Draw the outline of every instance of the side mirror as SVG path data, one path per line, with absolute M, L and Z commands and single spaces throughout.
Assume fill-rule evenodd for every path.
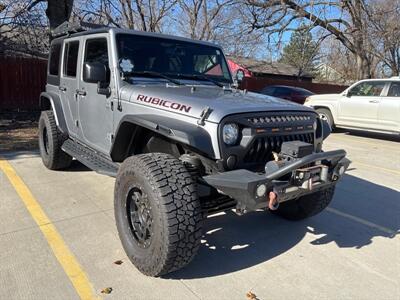
M 100 82 L 102 83 L 107 82 L 107 66 L 101 63 L 97 62 L 92 62 L 94 63 L 86 63 L 84 64 L 83 75 L 83 80 L 86 82 L 92 83 L 96 83 Z
M 84 64 L 83 75 L 83 80 L 86 82 L 93 83 L 97 83 L 97 93 L 108 96 L 112 93 L 108 84 L 108 78 L 109 71 L 108 67 L 104 64 L 99 62 L 94 62 L 92 63 L 86 63 Z

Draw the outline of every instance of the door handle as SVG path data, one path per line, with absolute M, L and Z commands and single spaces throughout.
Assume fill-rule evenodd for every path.
M 82 96 L 86 96 L 86 91 L 82 90 L 78 90 L 77 88 L 76 93 L 76 94 Z
M 61 91 L 65 92 L 67 89 L 67 88 L 63 86 L 59 86 L 59 88 L 57 88 Z
M 369 100 L 369 103 L 379 103 L 379 101 L 377 100 Z

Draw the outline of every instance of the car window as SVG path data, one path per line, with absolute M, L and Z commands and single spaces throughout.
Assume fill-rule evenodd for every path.
M 390 97 L 400 97 L 400 82 L 392 82 L 389 89 L 387 96 Z
M 314 94 L 313 92 L 303 89 L 296 89 L 296 92 L 300 95 L 305 96 L 309 96 Z
M 50 53 L 49 72 L 50 75 L 54 75 L 58 76 L 59 74 L 60 55 L 61 49 L 61 44 L 59 43 L 55 44 L 54 43 L 51 47 Z
M 121 63 L 125 63 L 130 65 L 130 71 L 121 70 L 127 74 L 130 72 L 155 72 L 164 74 L 174 78 L 182 78 L 182 75 L 203 75 L 218 81 L 227 82 L 231 82 L 231 76 L 225 59 L 221 50 L 213 46 L 203 45 L 184 41 L 155 37 L 125 34 L 118 34 L 117 38 L 118 54 L 121 68 Z
M 84 61 L 84 63 L 86 63 L 99 62 L 105 64 L 108 68 L 109 64 L 108 53 L 107 43 L 107 39 L 105 38 L 98 38 L 94 39 L 88 39 L 86 42 Z M 109 84 L 109 74 L 108 72 L 107 77 L 108 77 L 107 81 Z
M 349 93 L 350 96 L 380 96 L 381 93 L 386 83 L 386 82 L 382 81 L 378 81 L 374 82 L 372 81 L 366 81 L 368 82 L 363 82 L 359 84 L 350 90 Z
M 64 60 L 63 75 L 72 77 L 76 77 L 77 69 L 77 65 L 79 46 L 79 41 L 72 41 L 74 42 L 70 42 L 65 45 L 64 54 Z
M 274 96 L 277 97 L 284 96 L 289 94 L 289 92 L 287 88 L 283 88 L 280 87 L 276 88 L 276 89 L 274 93 Z
M 268 88 L 264 88 L 261 92 L 262 94 L 269 95 L 273 95 L 276 88 L 274 87 L 266 87 Z

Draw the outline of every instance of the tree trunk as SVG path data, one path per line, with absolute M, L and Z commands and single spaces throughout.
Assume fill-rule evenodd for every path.
M 368 58 L 364 55 L 357 53 L 355 55 L 356 59 L 357 73 L 357 79 L 359 80 L 369 78 L 373 77 L 372 76 L 371 71 L 371 63 Z
M 48 6 L 46 12 L 46 14 L 49 20 L 50 28 L 51 30 L 62 24 L 63 22 L 68 21 L 71 15 L 72 10 L 73 6 L 73 0 L 48 0 Z

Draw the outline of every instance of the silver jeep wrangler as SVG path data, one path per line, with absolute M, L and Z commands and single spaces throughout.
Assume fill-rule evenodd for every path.
M 266 209 L 286 219 L 298 220 L 315 215 L 327 207 L 333 196 L 336 183 L 344 173 L 349 164 L 344 150 L 322 152 L 322 143 L 330 132 L 329 125 L 322 121 L 313 109 L 275 98 L 239 90 L 233 80 L 221 48 L 213 44 L 179 37 L 112 28 L 100 28 L 88 30 L 65 23 L 53 33 L 59 36 L 51 42 L 46 89 L 39 98 L 42 111 L 39 124 L 39 141 L 41 157 L 46 167 L 53 170 L 68 168 L 73 157 L 97 172 L 116 177 L 114 196 L 115 219 L 122 245 L 133 264 L 143 273 L 150 276 L 159 276 L 181 268 L 190 262 L 198 250 L 202 233 L 202 222 L 207 214 L 234 209 L 239 215 L 259 209 Z

